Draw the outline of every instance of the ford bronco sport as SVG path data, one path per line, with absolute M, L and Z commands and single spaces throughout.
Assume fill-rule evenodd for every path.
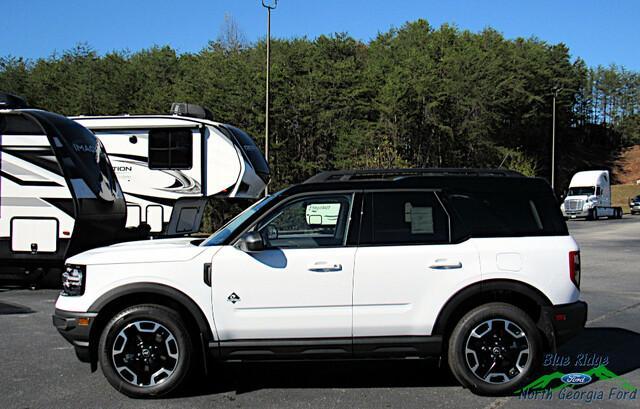
M 502 170 L 444 169 L 326 172 L 260 200 L 203 241 L 185 238 L 124 243 L 92 250 L 69 258 L 53 321 L 60 333 L 74 345 L 77 356 L 96 370 L 99 363 L 108 381 L 119 391 L 134 397 L 163 396 L 177 389 L 194 369 L 209 370 L 212 360 L 443 357 L 460 383 L 475 393 L 487 395 L 506 394 L 526 384 L 537 371 L 544 351 L 553 349 L 585 327 L 587 305 L 580 301 L 580 260 L 578 246 L 568 231 L 551 189 L 545 181 Z

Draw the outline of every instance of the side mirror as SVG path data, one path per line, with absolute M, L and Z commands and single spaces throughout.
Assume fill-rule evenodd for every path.
M 258 252 L 264 250 L 265 246 L 264 243 L 263 238 L 260 233 L 255 231 L 251 231 L 244 234 L 240 239 L 238 243 L 238 248 L 243 251 L 248 252 Z

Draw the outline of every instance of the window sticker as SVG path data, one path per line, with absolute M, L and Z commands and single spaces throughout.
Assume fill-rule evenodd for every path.
M 336 225 L 340 211 L 341 205 L 340 203 L 319 203 L 315 204 L 309 204 L 306 208 L 306 214 L 307 224 L 312 225 L 321 225 L 332 226 Z
M 407 223 L 411 223 L 411 217 L 412 205 L 410 202 L 406 202 L 404 206 L 404 221 Z
M 411 234 L 434 234 L 433 211 L 433 207 L 412 207 L 410 212 L 411 230 Z

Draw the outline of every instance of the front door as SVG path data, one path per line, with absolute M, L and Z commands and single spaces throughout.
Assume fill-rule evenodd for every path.
M 266 249 L 258 252 L 249 253 L 232 246 L 226 246 L 213 257 L 212 264 L 213 311 L 216 328 L 221 341 L 315 338 L 350 338 L 352 334 L 352 288 L 355 247 L 346 247 L 353 197 L 353 193 L 343 194 L 313 194 L 290 199 L 272 210 L 250 229 L 261 232 Z

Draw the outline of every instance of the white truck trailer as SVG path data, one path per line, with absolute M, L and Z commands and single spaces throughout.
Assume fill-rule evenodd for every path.
M 609 172 L 606 170 L 594 170 L 578 172 L 572 177 L 567 194 L 561 206 L 561 210 L 565 218 L 585 218 L 588 220 L 596 220 L 603 217 L 612 218 L 621 218 L 623 214 L 622 207 L 611 207 L 611 184 Z

